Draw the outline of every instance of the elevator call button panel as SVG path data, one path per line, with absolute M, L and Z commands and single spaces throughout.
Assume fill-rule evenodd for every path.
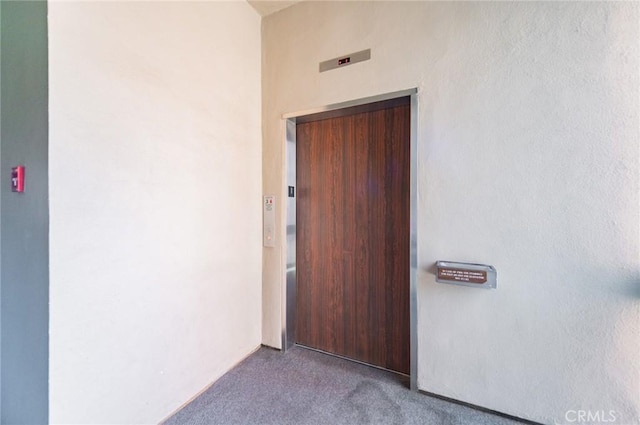
M 275 196 L 270 195 L 268 196 L 264 196 L 263 205 L 263 246 L 268 247 L 275 247 Z

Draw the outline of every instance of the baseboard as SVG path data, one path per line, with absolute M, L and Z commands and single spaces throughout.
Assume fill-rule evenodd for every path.
M 205 392 L 227 373 L 233 369 L 252 355 L 262 347 L 262 345 L 258 345 L 241 359 L 235 363 L 223 373 L 208 384 L 189 399 L 181 405 L 160 421 L 158 425 L 162 425 L 169 419 Z
M 434 398 L 453 403 L 474 409 L 480 411 L 498 416 L 525 424 L 532 425 L 543 425 L 543 424 L 533 421 L 525 419 L 515 416 L 507 414 L 470 403 L 451 398 L 437 394 L 421 390 L 418 390 L 418 392 L 424 395 Z

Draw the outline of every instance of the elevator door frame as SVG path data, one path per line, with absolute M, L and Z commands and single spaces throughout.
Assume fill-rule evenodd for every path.
M 410 312 L 410 385 L 411 390 L 417 391 L 417 116 L 418 110 L 417 89 L 414 88 L 326 106 L 310 110 L 282 115 L 286 125 L 285 154 L 285 179 L 286 191 L 285 214 L 286 236 L 284 241 L 285 247 L 285 263 L 286 267 L 284 291 L 285 305 L 282 311 L 282 348 L 284 352 L 295 344 L 296 304 L 296 203 L 297 193 L 294 188 L 294 197 L 289 196 L 289 187 L 297 188 L 296 181 L 296 130 L 297 118 L 318 113 L 331 111 L 409 96 L 411 100 L 410 138 L 410 259 L 408 263 L 410 280 L 409 288 Z

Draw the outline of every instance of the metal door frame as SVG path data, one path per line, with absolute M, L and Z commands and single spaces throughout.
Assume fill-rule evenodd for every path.
M 410 136 L 410 265 L 410 337 L 410 386 L 411 390 L 417 391 L 417 238 L 417 169 L 418 165 L 417 154 L 417 121 L 418 109 L 417 88 L 413 88 L 345 102 L 299 112 L 284 114 L 282 117 L 286 124 L 285 147 L 285 182 L 287 195 L 289 187 L 297 188 L 296 181 L 296 128 L 297 118 L 308 115 L 378 102 L 397 98 L 410 96 L 411 101 Z M 286 197 L 285 214 L 286 236 L 284 240 L 285 248 L 285 261 L 286 269 L 284 287 L 285 306 L 282 310 L 282 348 L 284 352 L 295 344 L 296 284 L 296 192 L 294 197 Z

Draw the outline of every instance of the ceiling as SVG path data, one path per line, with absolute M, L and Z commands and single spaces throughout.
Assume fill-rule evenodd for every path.
M 288 7 L 292 5 L 301 1 L 302 0 L 247 0 L 250 5 L 262 16 L 266 16 Z

